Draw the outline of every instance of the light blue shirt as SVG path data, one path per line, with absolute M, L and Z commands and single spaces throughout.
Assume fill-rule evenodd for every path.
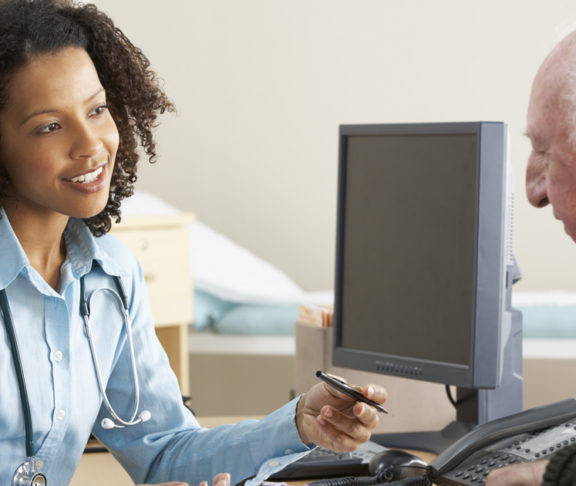
M 251 420 L 209 429 L 202 428 L 182 402 L 178 384 L 156 335 L 142 272 L 138 261 L 120 240 L 111 235 L 95 238 L 82 221 L 71 219 L 65 232 L 67 258 L 61 269 L 61 285 L 59 293 L 50 287 L 31 266 L 5 215 L 1 209 L 0 232 L 0 288 L 6 289 L 18 342 L 30 404 L 33 424 L 35 456 L 50 485 L 64 486 L 69 483 L 91 432 L 107 446 L 136 482 L 186 481 L 194 486 L 204 479 L 209 482 L 217 472 L 230 472 L 233 484 L 246 478 L 255 476 L 251 483 L 255 485 L 310 449 L 300 440 L 295 424 L 296 399 L 260 421 Z M 150 421 L 122 429 L 103 429 L 99 422 L 109 416 L 98 389 L 95 372 L 79 309 L 79 278 L 85 274 L 86 293 L 102 288 L 114 288 L 113 276 L 121 277 L 128 301 L 132 323 L 137 367 L 141 391 L 140 410 L 148 410 L 152 415 Z M 100 367 L 110 402 L 121 418 L 130 417 L 134 402 L 134 389 L 125 330 L 120 310 L 107 292 L 99 292 L 91 305 L 91 326 Z M 9 484 L 17 467 L 26 460 L 24 419 L 12 358 L 3 321 L 0 330 L 0 476 L 2 484 Z

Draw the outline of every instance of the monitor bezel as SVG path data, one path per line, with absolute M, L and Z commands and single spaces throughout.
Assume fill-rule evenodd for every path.
M 333 365 L 342 367 L 469 388 L 494 388 L 499 386 L 502 375 L 503 347 L 503 329 L 505 325 L 506 284 L 505 249 L 507 127 L 503 122 L 444 122 L 438 123 L 366 124 L 341 125 L 339 136 L 339 162 L 338 185 L 334 328 Z M 443 134 L 474 134 L 477 140 L 476 168 L 477 172 L 475 220 L 474 304 L 470 351 L 470 363 L 466 365 L 369 352 L 342 347 L 343 266 L 346 192 L 347 148 L 348 138 L 354 136 L 421 135 L 439 135 Z

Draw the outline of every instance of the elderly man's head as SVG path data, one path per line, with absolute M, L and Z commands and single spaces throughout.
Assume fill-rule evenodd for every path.
M 542 64 L 533 82 L 527 117 L 527 134 L 531 141 L 532 150 L 528 163 L 526 177 L 527 196 L 531 204 L 537 207 L 543 207 L 551 203 L 555 217 L 563 222 L 566 233 L 576 242 L 576 31 L 558 44 Z

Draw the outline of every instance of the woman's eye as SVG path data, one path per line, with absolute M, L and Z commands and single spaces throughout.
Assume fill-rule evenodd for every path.
M 104 113 L 104 112 L 108 110 L 108 105 L 104 104 L 105 105 L 101 105 L 95 108 L 92 113 L 95 115 L 100 115 Z
M 56 130 L 60 127 L 58 123 L 54 122 L 47 124 L 43 129 L 41 129 L 40 133 L 50 133 Z

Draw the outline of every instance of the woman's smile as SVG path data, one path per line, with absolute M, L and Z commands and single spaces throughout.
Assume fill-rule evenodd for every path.
M 69 182 L 80 183 L 84 184 L 85 183 L 89 183 L 95 181 L 100 175 L 103 171 L 103 167 L 101 166 L 94 170 L 78 176 L 67 179 Z

